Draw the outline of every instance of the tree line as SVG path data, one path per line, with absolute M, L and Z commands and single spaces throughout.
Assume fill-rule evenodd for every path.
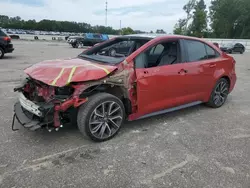
M 123 28 L 120 30 L 113 29 L 112 27 L 107 27 L 98 25 L 94 26 L 91 26 L 90 24 L 82 22 L 59 21 L 43 19 L 43 20 L 37 22 L 36 20 L 28 20 L 26 21 L 22 19 L 18 16 L 14 17 L 9 17 L 5 15 L 0 15 L 0 27 L 4 28 L 13 29 L 34 30 L 42 31 L 61 32 L 83 33 L 100 33 L 111 34 L 116 35 L 122 33 L 131 34 L 135 32 L 130 28 Z
M 207 7 L 204 0 L 189 0 L 187 4 L 183 8 L 187 17 L 179 19 L 175 26 L 174 31 L 175 34 L 181 34 L 199 37 L 224 38 L 240 38 L 245 39 L 250 38 L 250 0 L 212 0 L 210 7 Z

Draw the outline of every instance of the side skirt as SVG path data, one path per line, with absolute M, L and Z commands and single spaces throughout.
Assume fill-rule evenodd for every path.
M 182 105 L 175 107 L 159 111 L 148 114 L 147 114 L 136 119 L 137 120 L 147 118 L 149 117 L 158 115 L 167 113 L 183 109 L 194 106 L 198 105 L 204 102 L 200 101 L 197 101 L 195 102 L 190 103 L 183 105 Z

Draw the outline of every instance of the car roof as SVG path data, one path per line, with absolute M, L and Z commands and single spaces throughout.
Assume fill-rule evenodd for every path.
M 135 39 L 146 39 L 150 40 L 152 39 L 156 39 L 156 38 L 160 40 L 162 39 L 171 38 L 179 38 L 186 39 L 201 40 L 199 41 L 203 40 L 201 38 L 193 37 L 182 35 L 166 34 L 129 34 L 131 35 L 125 35 L 117 37 L 120 38 L 127 39 L 125 38 Z

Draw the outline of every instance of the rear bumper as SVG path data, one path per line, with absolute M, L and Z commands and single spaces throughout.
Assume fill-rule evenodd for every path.
M 14 50 L 14 48 L 7 48 L 5 51 L 5 53 L 12 53 Z
M 4 49 L 5 49 L 5 53 L 12 53 L 14 50 L 13 45 L 14 44 L 10 43 L 6 45 Z

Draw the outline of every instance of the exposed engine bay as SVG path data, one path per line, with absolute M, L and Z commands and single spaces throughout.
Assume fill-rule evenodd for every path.
M 75 107 L 80 105 L 86 101 L 86 99 L 80 99 L 77 97 L 73 97 L 75 89 L 69 86 L 61 87 L 57 87 L 51 86 L 30 78 L 27 78 L 24 83 L 20 86 L 15 88 L 14 91 L 19 91 L 19 102 L 15 106 L 15 113 L 21 113 L 16 117 L 24 117 L 21 120 L 17 118 L 20 124 L 30 129 L 35 130 L 45 126 L 49 130 L 54 127 L 57 130 L 65 124 L 72 122 L 75 118 L 71 115 L 75 114 L 75 108 L 70 108 L 73 106 Z M 28 118 L 21 115 L 23 112 Z

